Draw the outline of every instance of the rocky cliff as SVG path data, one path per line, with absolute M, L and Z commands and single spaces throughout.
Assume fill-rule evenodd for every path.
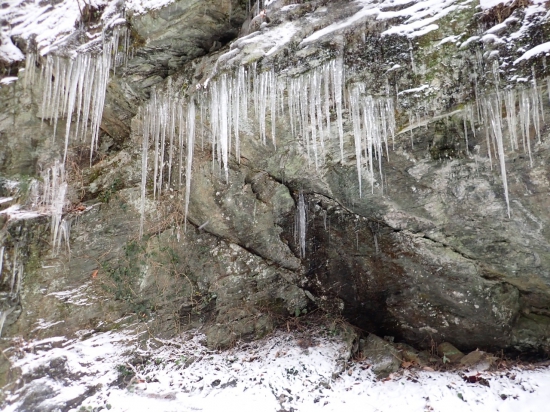
M 155 336 L 170 337 L 189 327 L 204 327 L 210 347 L 226 347 L 238 340 L 264 336 L 288 318 L 318 311 L 343 318 L 360 329 L 425 348 L 447 340 L 463 350 L 479 348 L 541 353 L 550 352 L 550 252 L 548 103 L 550 86 L 545 56 L 549 49 L 548 3 L 539 0 L 502 2 L 446 1 L 267 1 L 254 5 L 238 0 L 183 0 L 168 2 L 104 2 L 80 15 L 81 23 L 55 47 L 45 48 L 35 36 L 10 37 L 26 56 L 26 67 L 15 58 L 5 63 L 5 75 L 19 67 L 19 75 L 2 80 L 0 131 L 0 329 L 3 337 L 38 338 L 117 328 L 137 320 Z

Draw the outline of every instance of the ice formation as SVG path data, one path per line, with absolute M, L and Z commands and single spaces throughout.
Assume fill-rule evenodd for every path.
M 51 224 L 50 222 L 52 251 L 55 255 L 59 252 L 60 248 L 63 243 L 68 247 L 69 234 L 70 230 L 70 223 L 63 218 L 67 203 L 66 197 L 68 188 L 67 177 L 64 164 L 57 159 L 53 165 L 42 172 L 40 180 L 34 180 L 30 182 L 29 201 L 31 209 L 43 215 L 51 216 Z
M 389 139 L 396 136 L 395 112 L 400 103 L 398 99 L 412 93 L 429 92 L 429 84 L 393 94 L 388 86 L 384 94 L 372 95 L 362 83 L 346 84 L 343 57 L 337 57 L 297 76 L 291 76 L 253 64 L 239 67 L 233 72 L 218 72 L 217 65 L 211 78 L 197 87 L 197 93 L 184 95 L 171 89 L 153 92 L 150 100 L 139 113 L 143 121 L 141 201 L 141 232 L 144 221 L 148 179 L 152 179 L 152 194 L 154 199 L 160 198 L 170 188 L 182 193 L 186 222 L 189 206 L 194 145 L 199 136 L 202 148 L 206 137 L 212 151 L 213 169 L 229 182 L 229 165 L 232 159 L 240 163 L 242 130 L 257 132 L 258 140 L 270 147 L 276 148 L 282 135 L 291 134 L 311 165 L 317 172 L 324 166 L 327 155 L 344 163 L 349 158 L 355 157 L 360 197 L 364 193 L 363 180 L 368 180 L 372 194 L 376 186 L 384 190 L 383 163 L 389 161 Z M 67 149 L 71 142 L 90 140 L 90 157 L 97 147 L 106 88 L 111 70 L 126 61 L 129 36 L 125 28 L 115 27 L 111 36 L 105 35 L 85 45 L 85 49 L 102 49 L 99 53 L 79 51 L 70 58 L 52 54 L 40 58 L 28 53 L 24 81 L 27 88 L 38 84 L 42 90 L 41 117 L 53 125 L 55 139 L 59 118 L 65 118 L 63 164 L 67 157 Z M 541 90 L 533 74 L 532 86 L 521 90 L 500 90 L 497 65 L 493 70 L 497 94 L 483 98 L 479 96 L 476 75 L 476 103 L 462 109 L 466 153 L 469 157 L 469 133 L 475 137 L 480 126 L 485 129 L 487 155 L 491 164 L 499 164 L 509 216 L 510 212 L 506 172 L 506 153 L 523 149 L 533 164 L 531 128 L 540 143 L 543 118 Z M 415 67 L 411 39 L 434 28 L 432 23 L 459 7 L 454 0 L 442 2 L 414 2 L 401 10 L 392 10 L 393 2 L 374 3 L 369 0 L 361 0 L 356 14 L 315 32 L 301 42 L 306 44 L 325 35 L 342 29 L 368 16 L 374 16 L 378 19 L 405 18 L 403 24 L 393 27 L 382 34 L 399 33 L 409 37 L 412 71 Z M 68 223 L 62 220 L 62 211 L 52 203 L 48 207 L 52 212 L 52 235 L 54 247 L 58 250 L 69 231 Z M 460 111 L 420 121 L 428 113 L 413 112 L 413 108 L 407 107 L 410 125 L 402 130 L 410 131 L 412 146 L 415 128 L 443 116 L 449 116 Z M 351 133 L 344 134 L 343 120 L 345 108 L 350 121 Z M 349 139 L 354 150 L 346 153 L 345 139 Z M 42 61 L 42 71 L 35 70 L 38 60 Z M 478 65 L 481 70 L 482 54 L 477 53 Z M 139 10 L 129 2 L 126 8 Z M 338 138 L 338 145 L 330 141 Z
M 339 146 L 339 156 L 342 162 L 352 154 L 344 152 L 343 110 L 345 105 L 349 112 L 360 197 L 363 193 L 363 177 L 368 178 L 372 194 L 377 186 L 384 191 L 383 158 L 389 159 L 389 140 L 394 141 L 396 133 L 395 108 L 394 98 L 390 95 L 374 96 L 368 94 L 366 85 L 359 83 L 346 85 L 342 59 L 334 59 L 298 76 L 293 77 L 278 75 L 271 69 L 260 71 L 256 65 L 240 66 L 233 74 L 223 73 L 199 86 L 194 96 L 181 97 L 168 86 L 168 91 L 154 93 L 142 114 L 143 121 L 142 224 L 145 207 L 148 156 L 152 145 L 153 152 L 153 195 L 156 199 L 167 189 L 175 184 L 174 174 L 178 174 L 178 189 L 183 191 L 181 171 L 185 170 L 185 219 L 187 217 L 191 184 L 195 122 L 199 121 L 202 146 L 206 135 L 212 152 L 213 170 L 219 165 L 219 170 L 225 181 L 229 181 L 229 163 L 232 155 L 240 163 L 241 129 L 257 130 L 259 142 L 277 148 L 277 131 L 286 129 L 303 150 L 310 165 L 317 170 L 323 166 L 327 153 L 336 158 L 333 146 Z M 531 86 L 522 90 L 499 90 L 498 66 L 494 70 L 496 93 L 480 95 L 476 87 L 476 103 L 460 110 L 422 121 L 419 114 L 409 110 L 410 125 L 400 132 L 408 131 L 412 134 L 414 129 L 442 117 L 459 114 L 463 117 L 466 152 L 470 156 L 468 145 L 468 122 L 471 134 L 476 137 L 479 125 L 485 129 L 487 155 L 492 166 L 493 160 L 498 163 L 503 184 L 508 216 L 510 208 L 506 171 L 506 152 L 518 150 L 520 141 L 532 164 L 531 133 L 532 126 L 539 143 L 543 116 L 542 88 L 537 84 L 534 74 Z M 337 136 L 339 145 L 327 144 Z M 509 131 L 509 140 L 504 141 L 505 130 Z M 200 117 L 195 114 L 195 104 Z M 248 107 L 252 102 L 253 110 Z
M 126 60 L 126 47 L 130 38 L 125 28 L 115 28 L 112 35 L 108 38 L 103 36 L 101 51 L 96 54 L 90 52 L 84 53 L 77 53 L 72 57 L 66 57 L 55 54 L 49 54 L 42 58 L 41 71 L 37 80 L 36 65 L 38 56 L 30 52 L 27 56 L 24 83 L 25 87 L 30 87 L 38 85 L 42 92 L 41 116 L 43 121 L 47 119 L 54 129 L 52 138 L 56 139 L 58 120 L 62 118 L 67 118 L 64 136 L 65 148 L 63 158 L 64 163 L 66 159 L 68 146 L 70 141 L 85 141 L 89 131 L 91 136 L 90 161 L 97 146 L 105 98 L 106 88 L 109 80 L 110 70 L 115 67 L 115 63 L 124 64 Z
M 508 218 L 511 214 L 506 169 L 506 153 L 521 150 L 528 155 L 530 166 L 533 167 L 532 144 L 532 139 L 536 138 L 539 144 L 541 140 L 541 129 L 544 122 L 543 96 L 544 88 L 538 85 L 534 72 L 532 77 L 531 86 L 521 89 L 510 89 L 503 91 L 499 90 L 498 83 L 498 76 L 495 71 L 495 92 L 476 99 L 476 109 L 471 105 L 467 105 L 463 111 L 465 139 L 467 144 L 467 132 L 466 121 L 470 122 L 472 132 L 475 136 L 475 124 L 478 124 L 484 128 L 486 139 L 486 151 L 492 167 L 492 160 L 498 162 L 500 170 L 507 210 Z M 503 140 L 506 133 L 508 140 Z M 533 128 L 534 136 L 530 133 Z
M 306 254 L 306 242 L 307 220 L 307 211 L 303 191 L 300 191 L 296 210 L 295 223 L 295 243 L 299 246 L 300 256 L 302 258 L 304 258 Z
M 389 159 L 388 136 L 394 138 L 395 132 L 395 125 L 393 101 L 391 98 L 385 98 L 375 99 L 369 95 L 365 95 L 365 89 L 363 84 L 355 86 L 351 91 L 349 97 L 351 120 L 352 120 L 356 160 L 359 186 L 359 195 L 362 196 L 362 191 L 361 178 L 364 167 L 370 178 L 372 194 L 374 191 L 374 183 L 375 175 L 374 166 L 377 162 L 381 185 L 383 188 L 382 159 L 384 152 Z
M 3 261 L 5 248 L 3 245 L 0 249 L 0 281 L 2 278 Z
M 158 198 L 168 188 L 175 186 L 174 171 L 178 174 L 177 189 L 182 190 L 182 171 L 185 170 L 185 216 L 187 216 L 191 183 L 193 152 L 196 131 L 197 111 L 200 115 L 201 143 L 205 136 L 204 126 L 206 122 L 212 152 L 213 170 L 216 161 L 225 180 L 229 181 L 229 162 L 232 155 L 240 163 L 240 137 L 242 124 L 255 124 L 262 144 L 277 146 L 277 128 L 282 126 L 283 120 L 289 125 L 291 133 L 305 149 L 308 160 L 318 168 L 324 163 L 325 141 L 335 135 L 331 118 L 332 111 L 336 112 L 336 128 L 339 139 L 340 155 L 344 159 L 343 144 L 344 139 L 343 124 L 343 64 L 341 59 L 336 59 L 300 76 L 292 78 L 277 76 L 273 70 L 259 72 L 255 64 L 247 68 L 242 66 L 233 74 L 223 73 L 216 78 L 199 86 L 196 95 L 189 97 L 178 96 L 169 83 L 166 92 L 155 91 L 141 114 L 143 121 L 141 203 L 141 231 L 144 220 L 148 164 L 153 163 L 153 197 Z M 253 109 L 249 110 L 249 102 L 253 102 Z M 152 148 L 153 160 L 148 154 Z M 388 124 L 394 124 L 393 118 Z M 197 103 L 200 110 L 195 109 Z

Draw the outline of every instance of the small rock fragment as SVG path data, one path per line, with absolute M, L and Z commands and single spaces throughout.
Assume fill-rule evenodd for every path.
M 397 349 L 390 343 L 370 333 L 365 341 L 361 341 L 360 350 L 368 362 L 372 364 L 372 370 L 378 378 L 384 378 L 395 372 L 400 368 L 402 359 L 401 355 Z
M 480 372 L 489 369 L 493 364 L 496 359 L 495 357 L 487 353 L 482 351 L 477 350 L 473 351 L 461 358 L 460 363 L 463 366 L 471 370 Z
M 464 353 L 463 353 L 458 349 L 450 343 L 446 342 L 442 342 L 438 347 L 438 352 L 443 358 L 443 356 L 447 359 L 452 363 L 456 363 L 460 361 L 464 357 Z

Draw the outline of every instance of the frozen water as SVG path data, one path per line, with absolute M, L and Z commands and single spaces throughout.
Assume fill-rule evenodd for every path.
M 97 56 L 89 53 L 77 53 L 71 58 L 53 54 L 48 54 L 44 59 L 38 80 L 35 65 L 38 57 L 32 53 L 27 54 L 26 66 L 24 82 L 25 87 L 31 87 L 38 82 L 43 91 L 41 110 L 41 116 L 43 120 L 48 120 L 54 127 L 53 139 L 55 140 L 57 131 L 57 125 L 60 118 L 67 117 L 64 139 L 64 163 L 66 159 L 68 147 L 71 141 L 81 141 L 87 138 L 88 126 L 91 132 L 90 141 L 91 148 L 90 161 L 96 148 L 97 148 L 106 90 L 109 79 L 110 71 L 116 60 L 125 61 L 126 50 L 119 52 L 119 43 L 127 44 L 127 36 L 126 29 L 116 28 L 113 33 L 108 39 L 104 38 L 102 45 L 102 50 Z
M 295 223 L 295 242 L 299 245 L 300 257 L 305 259 L 306 251 L 306 242 L 307 220 L 307 211 L 303 191 L 299 192 L 298 202 L 296 210 Z

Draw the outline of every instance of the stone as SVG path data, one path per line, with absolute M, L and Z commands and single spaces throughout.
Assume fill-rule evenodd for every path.
M 400 368 L 402 360 L 401 354 L 392 344 L 373 334 L 369 334 L 365 340 L 361 342 L 359 350 L 362 355 L 371 365 L 371 369 L 378 379 L 384 378 L 395 372 Z
M 404 343 L 398 343 L 394 346 L 400 351 L 403 361 L 410 362 L 417 365 L 422 366 L 426 366 L 430 364 L 430 356 L 428 352 L 422 351 L 417 350 L 411 346 Z
M 442 358 L 447 359 L 452 363 L 456 363 L 460 361 L 464 357 L 464 353 L 463 353 L 458 349 L 450 343 L 446 342 L 440 343 L 437 348 L 439 354 Z
M 492 366 L 497 358 L 488 353 L 479 350 L 475 350 L 462 357 L 460 360 L 460 365 L 466 368 L 471 371 L 475 371 L 479 372 L 487 370 Z

